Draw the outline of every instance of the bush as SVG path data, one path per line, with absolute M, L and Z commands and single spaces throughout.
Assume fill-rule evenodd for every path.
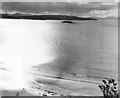
M 114 79 L 109 79 L 108 81 L 104 80 L 102 80 L 103 84 L 101 85 L 99 85 L 99 87 L 101 90 L 104 96 L 104 98 L 118 98 L 119 97 L 117 89 L 117 82 L 116 84 Z

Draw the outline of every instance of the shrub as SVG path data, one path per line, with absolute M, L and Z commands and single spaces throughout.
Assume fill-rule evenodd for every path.
M 119 97 L 117 89 L 117 82 L 116 84 L 114 79 L 109 79 L 108 81 L 104 80 L 102 80 L 103 84 L 99 85 L 99 87 L 101 90 L 103 94 L 104 98 L 118 98 Z

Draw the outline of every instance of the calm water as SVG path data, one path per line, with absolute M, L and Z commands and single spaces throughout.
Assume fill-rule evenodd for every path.
M 104 78 L 112 78 L 117 79 L 117 74 L 118 66 L 117 64 L 118 60 L 117 55 L 118 57 L 118 35 L 117 20 L 115 19 L 106 19 L 95 21 L 76 21 L 76 24 L 64 24 L 60 22 L 62 21 L 54 21 L 22 20 L 18 20 L 0 19 L 0 55 L 0 60 L 2 67 L 7 69 L 6 71 L 2 71 L 3 73 L 2 81 L 2 86 L 3 88 L 12 89 L 10 88 L 16 89 L 27 86 L 26 85 L 26 81 L 30 81 L 31 77 L 30 78 L 26 75 L 27 71 L 33 67 L 31 66 L 36 66 L 40 68 L 38 69 L 43 69 L 45 74 L 50 74 L 50 72 L 54 71 L 58 72 L 53 74 L 61 77 L 69 77 L 65 74 L 68 74 L 74 73 L 78 75 L 81 75 L 87 77 L 83 79 L 89 80 L 92 79 L 92 81 L 98 81 L 103 79 Z M 88 89 L 85 85 L 81 87 L 83 88 L 87 88 L 87 93 L 90 91 L 88 86 Z M 13 86 L 13 82 L 16 82 L 16 86 Z M 72 88 L 78 89 L 77 86 Z M 35 80 L 38 81 L 37 77 Z

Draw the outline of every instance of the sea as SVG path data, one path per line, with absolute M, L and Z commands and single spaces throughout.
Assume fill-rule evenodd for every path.
M 64 94 L 70 93 L 73 95 L 83 95 L 96 96 L 102 95 L 98 85 L 102 83 L 102 80 L 115 79 L 118 83 L 118 25 L 117 18 L 108 18 L 102 19 L 95 20 L 87 20 L 83 21 L 69 20 L 75 23 L 61 23 L 65 20 L 42 20 L 8 19 L 0 19 L 0 69 L 1 73 L 0 78 L 1 81 L 0 86 L 3 89 L 16 90 L 24 88 L 28 89 L 32 93 L 38 95 L 38 90 L 31 87 L 36 86 L 36 87 L 40 86 L 44 89 L 53 89 L 60 93 L 66 93 Z

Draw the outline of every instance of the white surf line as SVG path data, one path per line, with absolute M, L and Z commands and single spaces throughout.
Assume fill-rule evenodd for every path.
M 79 73 L 80 74 L 72 73 L 68 73 L 62 72 L 61 75 L 66 75 L 64 74 L 69 75 L 76 76 L 89 78 L 93 78 L 94 80 L 94 78 L 103 79 L 112 79 L 108 77 L 101 77 L 97 76 L 99 77 L 96 76 L 92 76 L 86 75 Z M 50 71 L 48 68 L 40 68 L 40 70 L 38 69 L 39 72 L 41 69 L 46 70 L 46 69 Z M 60 73 L 54 70 L 51 71 L 58 73 L 56 74 L 58 74 Z M 36 67 L 37 67 L 37 66 L 36 65 Z M 117 72 L 116 71 L 116 73 L 117 73 Z M 45 72 L 45 74 L 46 74 L 46 73 Z M 49 75 L 49 74 L 48 73 L 48 75 Z M 76 75 L 73 75 L 74 74 Z
M 32 74 L 36 76 L 33 77 L 44 77 L 54 79 L 59 79 L 57 80 L 63 79 L 72 81 L 83 82 L 91 83 L 96 84 L 101 84 L 101 82 L 88 80 L 86 79 L 87 80 L 83 79 L 77 79 L 68 77 L 60 76 L 62 77 L 59 76 L 47 74 L 43 73 L 43 74 L 29 73 L 32 75 Z M 86 76 L 86 78 L 87 78 L 87 77 Z

